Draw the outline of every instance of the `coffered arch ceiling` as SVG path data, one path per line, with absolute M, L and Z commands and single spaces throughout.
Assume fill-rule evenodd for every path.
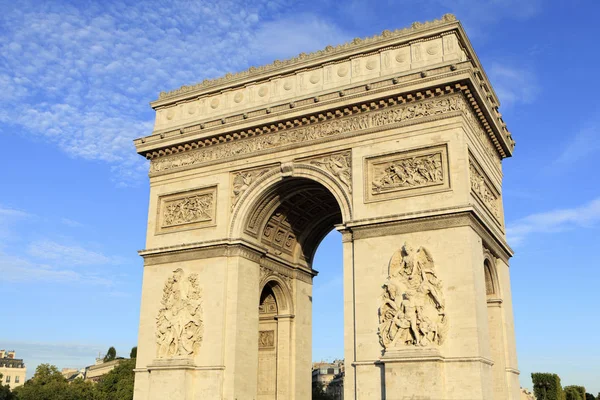
M 316 248 L 325 235 L 337 224 L 342 223 L 342 215 L 340 207 L 332 193 L 320 183 L 304 178 L 287 178 L 275 185 L 260 198 L 253 208 L 246 223 L 246 233 L 257 239 L 260 244 L 268 248 L 273 253 L 294 262 L 310 265 Z

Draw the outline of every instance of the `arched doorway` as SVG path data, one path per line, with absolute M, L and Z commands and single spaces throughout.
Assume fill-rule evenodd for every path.
M 322 184 L 312 179 L 297 177 L 289 177 L 265 187 L 257 186 L 257 200 L 248 211 L 244 226 L 243 237 L 254 242 L 258 246 L 266 247 L 269 257 L 261 259 L 261 278 L 259 286 L 259 298 L 257 398 L 263 400 L 286 399 L 291 391 L 311 393 L 312 339 L 312 277 L 317 273 L 311 268 L 315 252 L 320 242 L 334 227 L 342 222 L 342 212 L 334 195 Z

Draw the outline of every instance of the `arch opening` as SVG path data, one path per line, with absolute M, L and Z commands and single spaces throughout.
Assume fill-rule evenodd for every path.
M 342 210 L 335 196 L 322 184 L 311 179 L 294 177 L 285 179 L 274 185 L 257 200 L 245 223 L 245 233 L 253 237 L 263 246 L 267 247 L 270 252 L 290 261 L 306 266 L 311 266 L 315 252 L 320 242 L 335 226 L 343 222 Z

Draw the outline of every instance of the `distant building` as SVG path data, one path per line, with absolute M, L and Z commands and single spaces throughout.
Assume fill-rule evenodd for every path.
M 79 378 L 81 379 L 85 379 L 86 368 L 75 369 L 77 368 L 62 368 L 61 373 L 69 383 Z
M 329 384 L 326 389 L 326 393 L 333 397 L 334 400 L 344 400 L 344 381 L 345 373 L 343 363 L 340 372 L 336 375 L 334 377 Z
M 3 374 L 2 383 L 9 386 L 13 389 L 24 384 L 26 375 L 26 368 L 23 359 L 17 359 L 15 351 L 10 351 L 0 350 L 0 374 Z
M 122 358 L 118 358 L 114 360 L 110 361 L 104 362 L 102 358 L 96 358 L 96 364 L 85 368 L 85 375 L 84 379 L 87 381 L 91 381 L 97 383 L 103 376 L 107 374 L 123 361 L 126 359 Z
M 312 380 L 313 384 L 317 383 L 317 382 L 322 384 L 324 389 L 328 394 L 334 388 L 329 389 L 330 383 L 344 371 L 344 360 L 336 360 L 331 363 L 323 362 L 313 363 L 312 370 Z M 340 383 L 338 378 L 337 386 Z M 343 381 L 342 384 L 341 382 L 343 392 Z

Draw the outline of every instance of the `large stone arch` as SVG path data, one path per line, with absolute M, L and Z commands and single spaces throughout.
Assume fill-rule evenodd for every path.
M 134 400 L 176 399 L 181 400 L 309 400 L 311 395 L 312 301 L 314 252 L 324 234 L 334 227 L 342 233 L 343 260 L 345 400 L 416 398 L 515 400 L 520 397 L 508 262 L 513 253 L 506 241 L 502 194 L 502 161 L 512 155 L 514 142 L 500 114 L 498 99 L 461 25 L 449 15 L 437 20 L 342 45 L 161 94 L 152 105 L 157 114 L 153 134 L 135 141 L 137 151 L 150 161 L 150 197 L 144 268 Z M 273 312 L 262 316 L 259 308 L 266 292 L 273 298 Z M 265 354 L 272 367 L 256 368 Z M 268 368 L 278 372 L 269 378 Z

